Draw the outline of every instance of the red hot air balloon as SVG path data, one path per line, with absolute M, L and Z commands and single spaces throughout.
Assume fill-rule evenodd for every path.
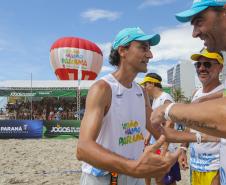
M 97 76 L 101 69 L 103 61 L 103 55 L 99 47 L 94 43 L 85 39 L 74 37 L 65 37 L 57 40 L 52 46 L 50 50 L 50 62 L 53 69 L 58 79 L 63 80 L 78 80 L 78 72 L 79 66 L 81 66 L 82 80 L 94 80 Z

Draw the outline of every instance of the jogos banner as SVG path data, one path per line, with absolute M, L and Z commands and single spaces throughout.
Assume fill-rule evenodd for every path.
M 46 138 L 64 138 L 77 137 L 79 136 L 80 128 L 80 121 L 78 120 L 64 120 L 58 121 L 54 120 L 52 121 L 44 121 L 43 130 L 43 137 Z
M 43 121 L 39 120 L 0 120 L 0 139 L 5 139 L 16 138 L 14 139 L 23 138 L 21 139 L 30 138 L 42 138 L 43 128 Z

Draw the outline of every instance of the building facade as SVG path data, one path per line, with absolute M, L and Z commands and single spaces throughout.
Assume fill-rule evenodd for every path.
M 183 60 L 185 61 L 181 61 L 173 67 L 168 70 L 167 73 L 167 80 L 168 84 L 172 84 L 173 88 L 177 89 L 181 89 L 185 97 L 190 98 L 192 98 L 191 97 L 193 93 L 196 88 L 195 83 L 195 75 L 196 75 L 194 66 L 192 62 L 193 61 L 187 61 Z

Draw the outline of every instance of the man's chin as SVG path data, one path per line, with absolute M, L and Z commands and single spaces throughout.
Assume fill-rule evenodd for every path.
M 140 70 L 141 73 L 147 73 L 147 67 L 146 69 Z
M 214 45 L 204 45 L 206 46 L 208 51 L 211 52 L 220 52 L 222 50 L 218 48 L 213 46 Z

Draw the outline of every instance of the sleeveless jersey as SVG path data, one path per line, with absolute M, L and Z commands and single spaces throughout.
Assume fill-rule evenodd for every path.
M 191 169 L 197 171 L 202 172 L 206 172 L 210 171 L 219 170 L 220 166 L 220 143 L 218 142 L 207 142 L 205 143 L 199 143 L 201 144 L 195 143 L 190 143 L 190 163 Z M 199 98 L 205 96 L 215 93 L 223 89 L 223 85 L 220 85 L 211 91 L 207 93 L 203 93 L 203 88 L 201 88 L 197 91 L 193 97 L 192 101 L 194 101 Z M 195 133 L 198 132 L 198 131 L 191 129 L 191 132 Z
M 174 102 L 173 98 L 168 93 L 164 92 L 163 91 L 159 97 L 154 99 L 152 103 L 152 109 L 154 110 L 165 103 L 166 100 L 167 102 L 167 100 L 171 102 Z M 175 151 L 176 145 L 174 143 L 170 143 L 168 149 L 168 150 L 172 152 Z M 154 144 L 156 141 L 154 137 L 152 135 L 151 137 L 150 144 Z
M 146 128 L 146 120 L 145 101 L 143 91 L 141 87 L 136 83 L 132 82 L 132 88 L 127 88 L 122 85 L 116 80 L 112 74 L 110 74 L 100 79 L 106 81 L 110 85 L 112 93 L 111 105 L 106 115 L 104 116 L 101 129 L 96 142 L 105 148 L 113 152 L 125 157 L 129 159 L 135 160 L 139 158 L 143 151 L 144 147 L 144 138 L 147 133 Z M 86 173 L 91 174 L 95 176 L 102 176 L 108 174 L 109 172 L 98 169 L 84 162 L 82 166 L 82 171 Z

